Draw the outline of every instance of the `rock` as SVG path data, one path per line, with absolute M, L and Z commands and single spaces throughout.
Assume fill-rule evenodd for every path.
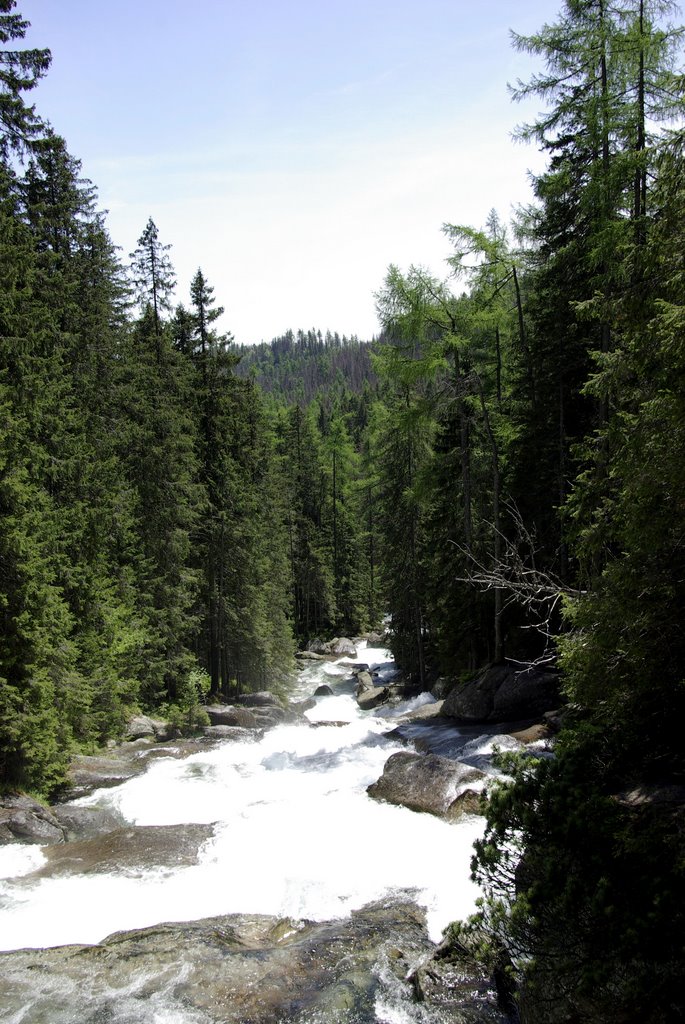
M 61 843 L 65 841 L 65 830 L 52 812 L 36 800 L 24 794 L 3 796 L 0 802 L 0 844 L 17 843 L 26 843 L 43 845 Z
M 251 729 L 259 728 L 259 724 L 253 712 L 247 708 L 230 705 L 223 705 L 219 704 L 206 706 L 202 709 L 207 713 L 211 725 L 220 725 L 237 726 L 242 728 Z
M 442 712 L 444 716 L 471 722 L 502 721 L 532 718 L 558 706 L 560 698 L 559 678 L 557 672 L 517 668 L 507 663 L 487 667 L 472 679 L 456 686 L 445 699 Z
M 324 641 L 319 638 L 314 638 L 309 643 L 307 647 L 307 652 L 320 656 L 325 659 L 331 653 L 330 646 L 330 642 Z
M 182 924 L 169 924 L 113 935 L 97 945 L 24 950 L 0 955 L 0 1003 L 8 1020 L 43 1021 L 116 1021 L 127 1024 L 144 1020 L 202 1021 L 206 1024 L 273 1024 L 278 1021 L 369 1024 L 380 1019 L 379 1005 L 398 1006 L 391 1019 L 406 1019 L 412 989 L 404 980 L 410 964 L 424 963 L 434 948 L 427 937 L 423 912 L 412 903 L 388 900 L 354 912 L 348 920 L 316 923 L 254 915 L 231 915 Z M 447 1023 L 504 1020 L 493 1015 L 493 998 L 482 986 L 478 993 L 479 1017 L 470 1014 L 475 996 L 463 978 L 459 980 L 467 1013 L 461 1017 L 456 996 L 440 1019 Z M 433 994 L 447 1007 L 447 986 L 423 976 L 419 985 L 423 1002 L 421 1019 L 431 1019 Z
M 259 734 L 258 730 L 226 725 L 216 725 L 203 727 L 203 734 L 209 738 L 220 741 L 235 741 L 240 742 L 249 741 L 254 742 L 257 738 Z
M 90 839 L 121 828 L 124 824 L 124 819 L 119 813 L 109 808 L 84 806 L 68 804 L 57 804 L 50 809 L 62 828 L 67 842 Z
M 555 672 L 532 669 L 510 673 L 496 693 L 492 715 L 493 720 L 502 721 L 538 716 L 547 711 L 558 707 L 561 696 L 559 675 Z
M 386 702 L 390 696 L 390 691 L 388 687 L 374 687 L 361 691 L 357 696 L 357 704 L 363 710 L 370 710 Z
M 236 698 L 237 703 L 245 707 L 253 708 L 274 706 L 281 707 L 281 701 L 270 691 L 258 691 L 241 695 Z
M 525 729 L 512 732 L 510 734 L 513 738 L 524 744 L 528 744 L 548 739 L 554 734 L 547 724 L 539 723 L 531 726 Z
M 143 715 L 139 715 L 130 719 L 126 725 L 125 740 L 135 740 L 144 737 L 156 738 L 156 731 L 152 719 Z
M 139 774 L 144 770 L 145 762 L 138 750 L 138 758 L 127 760 L 121 754 L 108 756 L 77 755 L 72 761 L 67 774 L 70 800 L 89 794 L 97 788 L 114 786 Z
M 341 637 L 337 637 L 329 642 L 329 653 L 336 657 L 340 657 L 344 656 L 348 657 L 355 658 L 357 654 L 356 648 L 354 644 L 349 638 Z
M 404 724 L 413 722 L 430 721 L 431 719 L 440 717 L 444 701 L 439 700 L 434 702 L 425 704 L 398 717 L 397 720 L 398 724 Z
M 366 640 L 369 646 L 383 646 L 386 642 L 386 636 L 376 631 L 371 631 L 365 635 L 364 639 Z
M 612 799 L 628 810 L 635 811 L 653 810 L 662 811 L 674 811 L 681 815 L 685 809 L 685 785 L 678 783 L 649 784 L 643 783 L 630 790 L 623 791 L 612 795 Z
M 445 677 L 440 677 L 435 682 L 431 688 L 430 693 L 438 700 L 444 700 L 457 684 L 456 679 Z
M 317 703 L 313 696 L 303 701 L 297 702 L 291 705 L 291 709 L 299 716 L 304 715 L 306 711 L 310 710 L 315 707 Z
M 371 675 L 368 671 L 361 671 L 357 674 L 356 681 L 356 687 L 355 692 L 357 697 L 365 691 L 371 690 L 375 688 L 375 684 Z
M 369 671 L 369 665 L 365 663 L 362 663 L 348 659 L 340 659 L 337 663 L 340 668 L 344 668 L 349 670 L 351 675 L 357 675 L 360 671 Z
M 150 867 L 172 867 L 197 864 L 200 846 L 213 836 L 213 826 L 204 824 L 179 824 L 168 826 L 127 826 L 97 837 L 63 844 L 46 850 L 47 863 L 31 874 L 30 878 L 60 877 L 77 874 L 82 875 L 102 874 L 124 871 L 128 874 L 141 874 Z
M 434 1008 L 439 1014 L 441 1020 L 453 1020 L 465 1024 L 504 1024 L 512 1019 L 498 1005 L 498 998 L 495 984 L 482 967 L 469 958 L 450 962 L 436 955 L 412 970 L 407 979 L 412 985 L 416 1001 Z
M 252 709 L 252 713 L 256 721 L 259 728 L 269 728 L 286 722 L 291 723 L 299 721 L 300 716 L 293 708 L 285 709 L 280 706 L 273 705 L 266 707 L 258 707 Z
M 298 660 L 307 661 L 326 661 L 328 660 L 325 655 L 319 654 L 312 651 L 300 651 L 295 654 L 295 658 Z
M 482 783 L 486 776 L 480 770 L 440 756 L 402 751 L 391 756 L 385 764 L 383 773 L 379 780 L 367 788 L 367 792 L 372 798 L 407 807 L 413 810 L 432 814 L 448 820 L 454 820 L 462 815 L 469 801 L 460 801 L 466 791 L 476 792 L 479 788 L 473 783 Z
M 334 692 L 330 686 L 326 684 L 321 684 L 314 692 L 314 697 L 333 695 L 333 691 Z

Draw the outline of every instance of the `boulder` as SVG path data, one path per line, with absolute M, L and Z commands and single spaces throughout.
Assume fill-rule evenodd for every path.
M 312 651 L 300 651 L 295 654 L 295 659 L 302 661 L 326 661 L 328 660 L 325 655 L 316 653 Z
M 221 741 L 254 741 L 259 734 L 259 731 L 251 728 L 243 728 L 238 726 L 220 725 L 211 725 L 203 728 L 203 734 L 210 739 Z
M 156 738 L 156 731 L 152 719 L 147 716 L 141 715 L 132 717 L 126 724 L 125 737 L 126 740 L 134 740 L 145 737 Z
M 384 767 L 383 774 L 377 782 L 368 787 L 367 792 L 372 798 L 407 807 L 415 811 L 424 812 L 452 821 L 460 817 L 474 802 L 473 795 L 483 788 L 485 774 L 478 769 L 437 755 L 413 753 L 407 750 L 391 755 Z M 471 796 L 465 798 L 468 790 Z
M 553 731 L 546 724 L 538 723 L 521 730 L 514 731 L 510 734 L 513 738 L 524 744 L 528 744 L 548 739 L 553 735 Z
M 141 874 L 152 867 L 174 867 L 197 864 L 200 846 L 213 836 L 213 825 L 191 823 L 165 826 L 127 826 L 97 837 L 66 843 L 46 851 L 47 862 L 30 875 L 33 879 L 58 876 L 104 874 L 124 871 L 128 874 Z
M 314 697 L 325 696 L 333 695 L 333 691 L 331 687 L 326 684 L 321 684 L 314 692 Z
M 355 645 L 349 638 L 341 637 L 335 637 L 328 645 L 330 654 L 336 657 L 348 657 L 355 658 L 357 653 Z
M 397 718 L 398 724 L 427 721 L 441 716 L 443 703 L 442 699 L 434 702 L 425 704 L 411 711 L 405 713 Z
M 284 723 L 292 723 L 298 721 L 301 717 L 293 708 L 285 709 L 279 705 L 272 705 L 265 707 L 258 707 L 251 709 L 253 715 L 259 728 L 269 728 Z
M 410 1019 L 401 1001 L 408 988 L 404 979 L 411 967 L 424 963 L 434 948 L 426 933 L 424 913 L 406 899 L 402 902 L 391 899 L 354 911 L 347 920 L 311 922 L 254 915 L 232 915 L 179 924 L 162 924 L 139 930 L 119 933 L 95 945 L 21 950 L 0 955 L 0 1001 L 7 1020 L 42 1021 L 140 1021 L 144 1020 L 201 1021 L 210 1024 L 273 1024 L 278 1021 L 303 1022 L 369 1022 L 381 1019 Z M 445 1020 L 504 1022 L 505 1016 L 498 1016 L 494 994 L 479 986 L 477 992 L 467 987 L 462 971 L 460 990 L 466 1012 L 461 1016 L 455 996 Z M 453 985 L 435 989 L 439 999 L 432 1003 L 433 989 L 423 977 L 419 997 L 424 1003 L 415 1019 L 443 1019 L 441 1004 Z M 406 1002 L 413 1020 L 416 1007 Z M 385 1004 L 394 1009 L 379 1010 Z
M 365 635 L 364 639 L 366 639 L 368 645 L 373 647 L 385 645 L 387 639 L 386 635 L 376 631 L 371 631 Z
M 69 797 L 73 799 L 86 795 L 99 788 L 115 786 L 141 773 L 146 765 L 145 759 L 140 756 L 139 750 L 137 756 L 129 759 L 122 756 L 120 751 L 109 756 L 76 755 L 73 759 L 67 773 L 67 781 L 69 789 Z
M 317 655 L 325 659 L 331 653 L 330 648 L 330 642 L 326 642 L 319 638 L 313 638 L 308 644 L 306 652 Z
M 507 663 L 487 667 L 465 683 L 457 684 L 445 699 L 442 714 L 465 722 L 512 721 L 539 716 L 548 710 L 558 707 L 560 699 L 559 675 L 551 670 L 544 671 L 533 668 L 518 668 Z
M 367 671 L 362 671 L 357 674 L 356 681 L 356 688 L 355 692 L 357 697 L 365 691 L 368 691 L 374 689 L 375 685 L 371 674 Z
M 306 711 L 310 710 L 315 707 L 317 703 L 313 696 L 305 700 L 291 704 L 291 708 L 295 714 L 299 716 L 304 715 Z
M 390 697 L 390 691 L 388 687 L 371 687 L 373 688 L 363 690 L 357 694 L 357 703 L 361 710 L 370 710 L 388 701 Z
M 237 703 L 245 707 L 253 708 L 273 706 L 281 706 L 281 701 L 270 691 L 258 691 L 241 695 L 236 698 Z
M 0 802 L 0 844 L 23 843 L 45 845 L 65 842 L 65 830 L 51 810 L 29 796 L 22 794 L 3 796 Z
M 444 700 L 457 684 L 455 679 L 447 677 L 439 677 L 432 686 L 430 692 L 438 701 Z
M 75 841 L 92 839 L 121 828 L 124 824 L 123 816 L 111 808 L 83 806 L 68 804 L 56 804 L 51 809 L 52 813 L 63 830 L 67 844 Z
M 259 728 L 259 724 L 255 715 L 252 711 L 244 707 L 238 707 L 231 705 L 219 705 L 204 706 L 203 710 L 207 713 L 211 725 L 218 725 L 237 726 L 242 728 L 251 729 Z

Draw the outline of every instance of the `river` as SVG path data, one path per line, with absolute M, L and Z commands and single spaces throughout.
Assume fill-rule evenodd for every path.
M 143 774 L 113 789 L 101 789 L 76 803 L 113 808 L 131 825 L 213 824 L 213 834 L 201 847 L 198 863 L 171 869 L 149 866 L 54 877 L 31 874 L 46 861 L 41 847 L 0 847 L 0 950 L 97 943 L 113 932 L 234 913 L 265 914 L 317 922 L 347 918 L 355 909 L 409 890 L 426 913 L 430 936 L 437 941 L 448 921 L 468 915 L 478 894 L 468 875 L 473 842 L 482 832 L 482 820 L 471 816 L 456 824 L 369 799 L 365 789 L 381 775 L 386 758 L 404 747 L 391 737 L 395 718 L 414 704 L 432 699 L 427 695 L 377 713 L 358 710 L 349 668 L 338 662 L 315 662 L 300 672 L 293 700 L 309 697 L 324 681 L 334 690 L 306 713 L 310 723 L 275 726 L 256 741 L 228 742 L 181 759 L 161 757 Z M 386 677 L 394 671 L 389 652 L 361 644 L 357 661 L 372 664 Z

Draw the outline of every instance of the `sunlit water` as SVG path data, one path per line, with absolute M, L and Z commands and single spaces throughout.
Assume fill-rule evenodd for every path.
M 401 747 L 384 735 L 394 727 L 388 713 L 361 712 L 355 702 L 348 669 L 336 663 L 317 663 L 301 672 L 296 697 L 308 697 L 321 682 L 328 682 L 335 695 L 319 698 L 307 716 L 317 727 L 305 724 L 277 726 L 258 741 L 230 742 L 182 760 L 155 760 L 145 774 L 113 789 L 100 790 L 77 803 L 112 806 L 131 824 L 216 823 L 214 837 L 203 845 L 198 865 L 174 869 L 149 869 L 126 873 L 31 880 L 26 876 L 45 860 L 38 847 L 0 847 L 0 950 L 99 941 L 112 932 L 147 926 L 164 921 L 183 921 L 221 914 L 247 912 L 321 920 L 343 917 L 362 905 L 401 890 L 414 890 L 417 902 L 426 908 L 430 932 L 437 940 L 447 922 L 471 912 L 477 892 L 468 875 L 473 841 L 483 831 L 481 819 L 468 818 L 456 825 L 369 799 L 365 788 L 381 775 L 385 760 Z M 359 661 L 386 664 L 390 655 L 383 649 L 359 649 Z

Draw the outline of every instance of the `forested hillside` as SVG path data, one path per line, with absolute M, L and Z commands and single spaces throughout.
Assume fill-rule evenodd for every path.
M 294 331 L 289 330 L 282 336 L 254 346 L 234 346 L 233 350 L 240 358 L 237 371 L 238 375 L 252 377 L 265 392 L 288 404 L 299 403 L 309 404 L 314 399 L 325 396 L 342 395 L 348 390 L 356 394 L 367 388 L 375 386 L 376 382 L 370 359 L 371 344 L 327 331 L 323 336 L 320 330 Z
M 513 43 L 541 69 L 515 86 L 514 97 L 536 97 L 543 112 L 518 133 L 548 154 L 547 169 L 535 179 L 535 202 L 507 225 L 494 210 L 484 225 L 445 224 L 452 253 L 446 281 L 418 267 L 390 268 L 376 295 L 383 345 L 301 331 L 246 351 L 218 332 L 214 290 L 198 269 L 186 305 L 171 307 L 174 273 L 170 250 L 150 218 L 129 261 L 121 261 L 78 161 L 28 104 L 25 96 L 50 66 L 49 51 L 15 50 L 28 28 L 8 0 L 0 1 L 0 130 L 0 566 L 0 774 L 3 785 L 50 794 L 60 784 L 70 754 L 116 737 L 132 710 L 156 707 L 178 717 L 204 694 L 286 685 L 294 649 L 316 635 L 361 632 L 388 615 L 392 650 L 405 675 L 424 690 L 440 675 L 462 680 L 491 662 L 560 666 L 567 705 L 554 759 L 528 756 L 505 763 L 513 782 L 494 792 L 473 868 L 486 893 L 479 916 L 452 933 L 507 980 L 525 1022 L 669 1022 L 683 1017 L 685 764 L 680 736 L 685 694 L 685 344 L 685 176 L 681 35 L 668 0 L 565 0 L 556 22 Z

